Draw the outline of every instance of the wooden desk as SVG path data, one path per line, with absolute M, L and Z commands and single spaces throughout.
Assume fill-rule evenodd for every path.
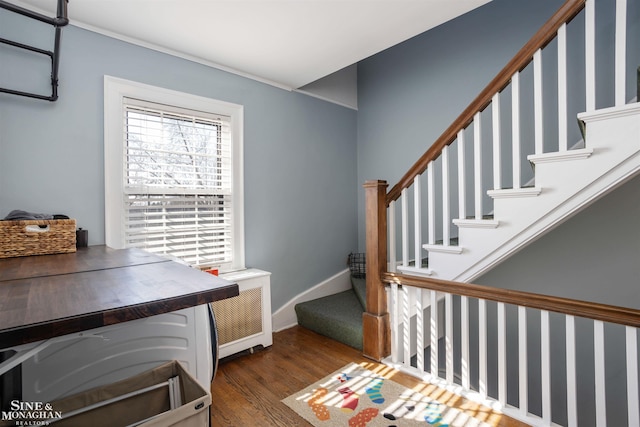
M 238 286 L 220 278 L 137 249 L 114 250 L 105 246 L 92 246 L 79 249 L 76 253 L 0 259 L 0 350 L 28 343 L 132 320 L 170 312 L 239 295 Z

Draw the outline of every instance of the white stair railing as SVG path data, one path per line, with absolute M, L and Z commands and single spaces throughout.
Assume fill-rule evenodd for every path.
M 558 425 L 637 426 L 640 415 L 638 396 L 638 326 L 640 322 L 640 310 L 628 309 L 567 299 L 424 278 L 411 278 L 389 272 L 383 279 L 390 283 L 389 300 L 395 351 L 384 363 L 475 401 L 483 403 L 511 417 L 533 425 L 547 426 Z M 607 401 L 620 399 L 627 401 L 618 405 L 615 413 L 608 414 Z M 624 366 L 618 366 L 619 354 L 625 354 Z M 615 385 L 621 381 L 627 381 L 623 391 Z M 438 351 L 440 343 L 445 345 L 444 356 Z M 508 381 L 508 376 L 518 381 Z

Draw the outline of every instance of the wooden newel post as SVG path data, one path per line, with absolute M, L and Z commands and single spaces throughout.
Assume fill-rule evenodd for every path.
M 366 311 L 363 315 L 363 356 L 379 361 L 390 354 L 391 343 L 389 314 L 387 310 L 385 287 L 381 280 L 381 273 L 387 270 L 387 232 L 386 181 L 365 181 L 366 252 Z

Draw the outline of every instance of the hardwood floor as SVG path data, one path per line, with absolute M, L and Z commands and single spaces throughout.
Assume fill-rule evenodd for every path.
M 280 401 L 351 362 L 368 364 L 368 370 L 382 366 L 369 359 L 363 357 L 359 351 L 298 326 L 274 334 L 273 346 L 252 354 L 248 354 L 222 360 L 212 385 L 211 426 L 216 427 L 271 426 L 286 427 L 311 425 Z M 451 394 L 421 382 L 413 377 L 400 373 L 395 373 L 392 380 L 407 387 L 415 388 L 448 405 L 463 410 L 472 412 L 474 416 L 491 425 L 502 427 L 523 426 L 522 424 Z

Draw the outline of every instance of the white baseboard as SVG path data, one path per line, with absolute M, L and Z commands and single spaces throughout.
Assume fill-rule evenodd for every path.
M 346 269 L 340 272 L 298 295 L 293 298 L 272 314 L 272 323 L 273 331 L 277 332 L 297 325 L 297 317 L 294 308 L 296 304 L 334 294 L 351 288 L 350 273 L 350 269 Z

